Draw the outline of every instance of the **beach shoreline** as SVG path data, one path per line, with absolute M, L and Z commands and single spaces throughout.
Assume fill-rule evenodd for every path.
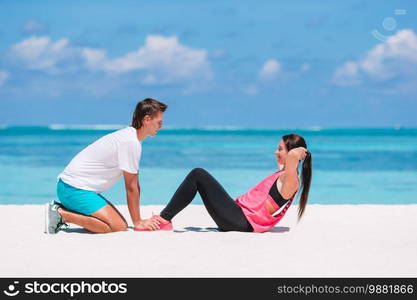
M 268 233 L 219 232 L 203 205 L 190 205 L 173 220 L 174 232 L 134 232 L 130 226 L 129 231 L 107 234 L 92 234 L 72 224 L 70 228 L 52 236 L 43 233 L 44 205 L 0 205 L 0 225 L 3 241 L 0 253 L 1 260 L 0 277 L 7 277 L 417 277 L 417 262 L 415 255 L 417 248 L 417 219 L 417 205 L 321 205 L 315 204 L 307 206 L 304 218 L 297 224 L 297 205 L 292 206 L 285 217 Z M 157 205 L 141 206 L 142 218 L 150 217 L 153 213 L 159 213 L 163 206 Z M 126 205 L 117 205 L 119 209 L 131 225 Z

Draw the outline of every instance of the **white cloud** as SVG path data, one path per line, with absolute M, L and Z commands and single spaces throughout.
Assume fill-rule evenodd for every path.
M 88 48 L 84 48 L 82 49 L 81 50 L 81 56 L 84 58 L 85 62 L 87 68 L 91 70 L 100 70 L 102 69 L 102 65 L 106 62 L 107 58 L 105 57 L 107 56 L 106 51 L 97 49 Z
M 258 73 L 256 83 L 251 83 L 247 85 L 243 88 L 243 93 L 253 96 L 258 94 L 261 90 L 267 87 L 275 86 L 276 81 L 283 78 L 282 66 L 280 62 L 274 59 L 268 59 L 262 66 Z
M 265 62 L 260 71 L 258 77 L 259 80 L 264 81 L 269 81 L 273 80 L 278 79 L 278 78 L 282 71 L 281 63 L 276 60 L 272 59 L 270 59 Z
M 29 38 L 12 46 L 9 52 L 13 60 L 29 70 L 39 70 L 51 73 L 58 73 L 86 69 L 90 71 L 118 74 L 139 71 L 143 72 L 142 83 L 147 84 L 168 84 L 183 81 L 191 81 L 211 78 L 212 74 L 209 62 L 207 58 L 207 51 L 203 49 L 194 49 L 180 44 L 176 36 L 168 37 L 156 35 L 151 35 L 146 38 L 145 45 L 137 50 L 115 58 L 109 58 L 105 50 L 85 47 L 72 46 L 67 38 L 53 42 L 48 36 Z
M 348 61 L 336 70 L 333 77 L 333 81 L 336 85 L 343 86 L 356 85 L 360 83 L 361 81 L 359 71 L 359 66 L 356 62 Z
M 24 24 L 22 28 L 23 32 L 27 33 L 28 34 L 33 34 L 42 32 L 46 30 L 47 29 L 46 25 L 45 25 L 38 21 L 33 19 L 28 19 Z
M 9 51 L 9 54 L 13 61 L 19 64 L 24 68 L 31 70 L 35 70 L 44 71 L 52 73 L 56 73 L 64 71 L 64 64 L 72 60 L 76 55 L 77 49 L 70 46 L 68 39 L 62 39 L 55 42 L 52 42 L 49 37 L 45 36 L 38 37 L 33 36 L 18 43 L 12 46 Z
M 396 32 L 396 34 L 388 38 L 386 42 L 378 44 L 368 52 L 361 60 L 355 61 L 349 61 L 337 68 L 333 76 L 333 83 L 340 86 L 348 86 L 362 84 L 366 81 L 379 82 L 386 82 L 395 79 L 401 79 L 407 81 L 417 81 L 417 36 L 412 29 L 407 29 Z
M 2 87 L 10 76 L 10 73 L 6 71 L 1 71 L 0 69 L 0 87 Z
M 274 59 L 268 59 L 262 66 L 258 73 L 256 83 L 251 83 L 243 88 L 243 91 L 245 94 L 253 96 L 258 94 L 263 88 L 269 87 L 279 79 L 282 79 L 283 72 L 282 71 L 282 66 L 280 62 Z
M 242 90 L 245 94 L 253 96 L 258 94 L 262 91 L 268 90 L 270 92 L 279 88 L 279 83 L 282 83 L 284 81 L 294 79 L 299 77 L 303 75 L 311 70 L 310 64 L 306 63 L 301 64 L 299 68 L 291 71 L 286 69 L 284 71 L 281 63 L 275 59 L 268 59 L 262 66 L 258 73 L 257 79 L 254 83 L 250 83 L 244 86 Z
M 124 73 L 141 70 L 147 71 L 142 83 L 149 84 L 159 84 L 172 83 L 183 80 L 204 79 L 209 79 L 212 75 L 207 57 L 207 51 L 203 49 L 193 49 L 180 44 L 176 36 L 167 37 L 156 35 L 151 35 L 146 38 L 146 44 L 136 51 L 128 53 L 126 55 L 112 59 L 107 58 L 106 52 L 88 49 L 83 51 L 83 55 L 89 68 L 96 71 L 104 71 L 110 73 Z

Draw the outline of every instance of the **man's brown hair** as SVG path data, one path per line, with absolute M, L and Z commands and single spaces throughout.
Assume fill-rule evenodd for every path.
M 139 129 L 142 125 L 143 118 L 147 115 L 148 115 L 152 118 L 153 117 L 159 112 L 163 112 L 167 109 L 167 105 L 154 99 L 150 98 L 147 98 L 137 103 L 133 116 L 131 126 L 137 129 Z

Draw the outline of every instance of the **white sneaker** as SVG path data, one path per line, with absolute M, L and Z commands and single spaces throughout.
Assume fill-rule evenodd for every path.
M 57 210 L 60 206 L 60 205 L 55 202 L 54 203 L 50 203 L 46 204 L 45 209 L 45 228 L 44 232 L 47 234 L 55 234 L 59 231 L 60 231 L 62 226 L 66 226 L 66 228 L 70 226 L 69 225 L 63 221 L 62 217 Z

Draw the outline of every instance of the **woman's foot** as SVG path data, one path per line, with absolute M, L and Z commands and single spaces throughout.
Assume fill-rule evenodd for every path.
M 157 222 L 159 228 L 157 229 L 146 228 L 134 227 L 134 231 L 162 231 L 160 230 L 167 231 L 172 231 L 173 229 L 173 227 L 172 222 L 167 220 L 163 218 L 159 215 L 155 215 L 152 211 L 152 217 L 149 219 L 147 220 L 152 220 L 155 222 Z
M 165 219 L 158 215 L 153 215 L 151 219 L 158 221 L 158 223 L 159 229 L 155 230 L 147 229 L 139 229 L 135 227 L 134 230 L 137 231 L 172 231 L 173 229 L 173 227 L 172 222 Z
M 159 225 L 160 229 L 158 230 L 172 231 L 173 229 L 173 227 L 172 222 L 167 220 L 163 218 L 159 215 L 153 215 L 152 218 L 157 220 L 159 221 Z

